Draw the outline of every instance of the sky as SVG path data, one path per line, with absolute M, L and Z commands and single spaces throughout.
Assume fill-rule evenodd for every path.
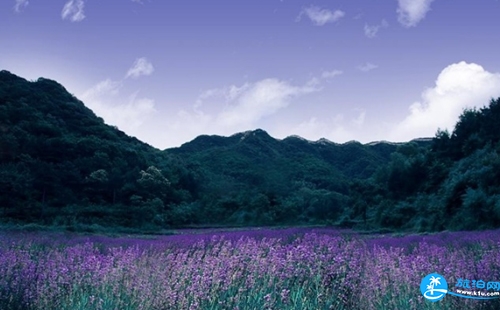
M 0 68 L 32 81 L 42 77 L 56 80 L 109 124 L 160 149 L 177 147 L 203 134 L 229 136 L 236 133 L 261 128 L 278 140 L 294 134 L 313 141 L 323 138 L 339 143 L 355 140 L 365 143 L 382 140 L 401 142 L 421 137 L 433 137 L 439 128 L 451 131 L 464 108 L 483 107 L 500 94 L 500 0 L 320 0 L 316 1 L 268 0 L 119 0 L 109 1 L 87 0 L 1 0 L 0 5 Z

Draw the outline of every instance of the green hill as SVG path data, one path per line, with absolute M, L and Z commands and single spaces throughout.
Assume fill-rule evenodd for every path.
M 191 166 L 202 167 L 205 181 L 200 191 L 205 199 L 204 204 L 212 213 L 205 216 L 214 218 L 215 222 L 266 224 L 281 223 L 309 223 L 327 219 L 336 222 L 349 206 L 351 181 L 369 178 L 378 168 L 388 163 L 390 156 L 401 144 L 383 142 L 364 145 L 356 141 L 340 144 L 323 139 L 316 141 L 308 141 L 300 137 L 292 136 L 279 140 L 269 136 L 264 130 L 258 129 L 237 134 L 227 137 L 202 135 L 180 147 L 165 150 L 171 154 L 179 155 Z M 430 139 L 413 142 L 426 147 L 430 146 Z
M 24 223 L 39 223 L 49 225 L 99 224 L 104 225 L 140 226 L 154 219 L 156 208 L 161 209 L 166 204 L 180 201 L 179 195 L 189 196 L 182 191 L 179 184 L 183 177 L 177 172 L 180 168 L 169 169 L 172 160 L 170 156 L 106 124 L 80 101 L 70 94 L 57 82 L 42 78 L 34 82 L 29 82 L 6 71 L 0 71 L 0 193 L 0 214 L 3 222 Z M 150 197 L 157 195 L 139 184 L 145 173 L 160 171 L 158 178 L 164 177 L 173 180 L 168 187 L 169 197 L 160 202 Z
M 297 136 L 275 139 L 260 129 L 235 134 L 228 137 L 202 135 L 182 146 L 161 151 L 108 125 L 57 82 L 42 78 L 30 82 L 6 71 L 0 72 L 0 220 L 4 225 L 35 224 L 73 229 L 130 228 L 144 231 L 183 226 L 334 224 L 369 229 L 383 228 L 426 231 L 449 229 L 472 229 L 498 227 L 500 223 L 500 161 L 498 154 L 500 147 L 500 99 L 492 100 L 489 106 L 478 110 L 465 110 L 452 133 L 439 131 L 434 138 L 419 138 L 406 143 L 376 142 L 364 144 L 355 141 L 339 144 L 324 139 L 309 141 Z

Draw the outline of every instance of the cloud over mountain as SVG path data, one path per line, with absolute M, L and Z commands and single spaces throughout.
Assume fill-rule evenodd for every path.
M 409 107 L 409 115 L 394 128 L 391 137 L 393 140 L 404 141 L 412 138 L 434 136 L 438 128 L 452 130 L 459 116 L 462 112 L 464 108 L 478 107 L 483 106 L 492 99 L 500 96 L 500 73 L 492 73 L 487 71 L 480 65 L 473 63 L 468 63 L 462 62 L 452 64 L 443 69 L 437 78 L 436 82 L 434 87 L 429 88 L 423 92 L 421 100 L 414 103 Z

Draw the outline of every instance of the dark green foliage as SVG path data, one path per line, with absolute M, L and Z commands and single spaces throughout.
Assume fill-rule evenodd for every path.
M 230 137 L 202 136 L 177 148 L 167 149 L 168 154 L 181 155 L 187 166 L 196 169 L 197 179 L 203 183 L 196 188 L 206 218 L 218 223 L 242 225 L 268 225 L 280 223 L 317 223 L 336 222 L 349 206 L 349 181 L 368 178 L 381 165 L 385 164 L 398 146 L 394 144 L 384 143 L 365 145 L 355 142 L 337 144 L 324 139 L 312 142 L 293 136 L 280 141 L 270 137 L 263 129 L 236 134 Z
M 466 230 L 496 228 L 500 227 L 500 154 L 500 98 L 491 101 L 489 106 L 479 109 L 466 109 L 460 117 L 451 135 L 446 131 L 438 130 L 430 148 L 419 148 L 411 143 L 400 146 L 396 152 L 391 155 L 391 160 L 386 166 L 382 167 L 362 186 L 355 183 L 352 187 L 351 197 L 354 201 L 354 212 L 349 213 L 352 219 L 364 218 L 368 207 L 374 209 L 372 216 L 368 216 L 366 227 L 384 227 L 423 231 L 450 229 L 451 230 Z M 380 187 L 383 195 L 377 196 L 367 189 Z
M 48 224 L 72 225 L 76 223 L 98 223 L 104 225 L 138 226 L 151 222 L 164 223 L 157 216 L 163 217 L 167 211 L 164 206 L 175 201 L 179 195 L 189 200 L 189 195 L 182 194 L 184 190 L 178 182 L 182 176 L 176 172 L 182 169 L 180 164 L 173 168 L 168 163 L 171 157 L 106 124 L 60 85 L 53 81 L 41 78 L 34 82 L 30 82 L 2 70 L 0 74 L 0 191 L 0 203 L 3 221 L 24 222 L 33 222 Z M 142 197 L 139 204 L 131 203 L 133 195 Z M 175 182 L 171 183 L 167 176 L 171 175 Z
M 337 144 L 324 139 L 313 142 L 294 136 L 278 141 L 259 129 L 224 137 L 202 135 L 178 148 L 160 151 L 108 125 L 56 82 L 43 78 L 31 83 L 6 71 L 0 71 L 0 207 L 0 218 L 3 223 L 63 226 L 73 230 L 85 227 L 125 227 L 150 231 L 167 227 L 226 225 L 333 224 L 356 228 L 430 231 L 435 230 L 496 228 L 500 226 L 500 99 L 492 100 L 487 108 L 464 110 L 452 133 L 439 130 L 433 139 L 415 139 L 408 143 L 377 142 L 364 145 L 357 142 Z

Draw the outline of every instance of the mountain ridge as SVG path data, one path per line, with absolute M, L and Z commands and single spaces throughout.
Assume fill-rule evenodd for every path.
M 384 143 L 398 145 L 418 141 L 423 139 L 427 141 L 431 140 L 433 138 L 415 138 L 406 142 L 393 142 L 384 140 L 378 141 L 374 141 L 366 143 L 362 143 L 356 140 L 353 140 L 342 143 L 335 142 L 323 137 L 316 140 L 309 140 L 298 135 L 293 134 L 281 139 L 272 137 L 266 130 L 257 127 L 256 129 L 239 132 L 234 133 L 228 136 L 212 134 L 213 135 L 206 134 L 202 134 L 189 141 L 182 144 L 178 147 L 170 147 L 163 150 L 182 148 L 183 145 L 188 144 L 200 137 L 206 137 L 204 136 L 219 138 L 228 138 L 237 136 L 239 137 L 251 134 L 264 134 L 276 140 L 285 140 L 291 138 L 297 138 L 312 143 L 333 143 L 339 145 L 351 143 L 360 143 L 364 145 L 372 145 L 378 143 Z M 73 99 L 79 102 L 87 109 L 93 113 L 98 119 L 102 120 L 102 118 L 97 115 L 75 96 L 69 93 L 63 85 L 56 81 L 45 77 L 40 77 L 35 81 L 29 81 L 19 76 L 18 76 L 7 70 L 0 70 L 0 82 L 6 83 L 19 82 L 28 82 L 35 88 L 45 88 L 45 91 L 66 94 L 66 99 Z M 145 144 L 147 143 L 137 138 L 134 138 Z M 129 137 L 133 138 L 135 137 L 129 136 Z
M 421 137 L 415 138 L 405 142 L 394 142 L 386 140 L 380 140 L 363 143 L 356 140 L 352 140 L 341 143 L 335 142 L 323 137 L 316 140 L 310 140 L 298 135 L 293 134 L 282 138 L 276 138 L 272 136 L 265 130 L 260 128 L 256 128 L 256 129 L 239 132 L 234 133 L 230 135 L 206 134 L 202 134 L 197 136 L 193 139 L 184 143 L 177 147 L 171 147 L 164 149 L 166 151 L 171 150 L 175 150 L 180 149 L 195 141 L 199 139 L 214 139 L 231 141 L 235 138 L 239 138 L 240 141 L 251 135 L 259 134 L 263 134 L 275 140 L 279 141 L 283 141 L 289 139 L 297 139 L 313 144 L 327 144 L 344 145 L 354 143 L 358 143 L 366 146 L 370 146 L 378 144 L 401 145 L 408 143 L 414 142 L 419 143 L 427 143 L 432 141 L 433 137 Z
M 432 138 L 417 138 L 407 142 L 375 141 L 363 144 L 354 140 L 340 144 L 322 138 L 312 142 L 296 135 L 277 140 L 260 128 L 227 136 L 201 135 L 177 148 L 159 150 L 107 124 L 60 84 L 44 77 L 30 82 L 7 71 L 0 71 L 0 192 L 10 195 L 0 195 L 0 224 L 33 223 L 76 230 L 101 230 L 108 226 L 142 230 L 153 230 L 190 225 L 263 225 L 332 224 L 350 227 L 408 229 L 431 231 L 454 228 L 497 227 L 500 223 L 500 208 L 497 202 L 500 195 L 500 99 L 492 100 L 489 107 L 464 111 L 451 134 L 441 130 Z

